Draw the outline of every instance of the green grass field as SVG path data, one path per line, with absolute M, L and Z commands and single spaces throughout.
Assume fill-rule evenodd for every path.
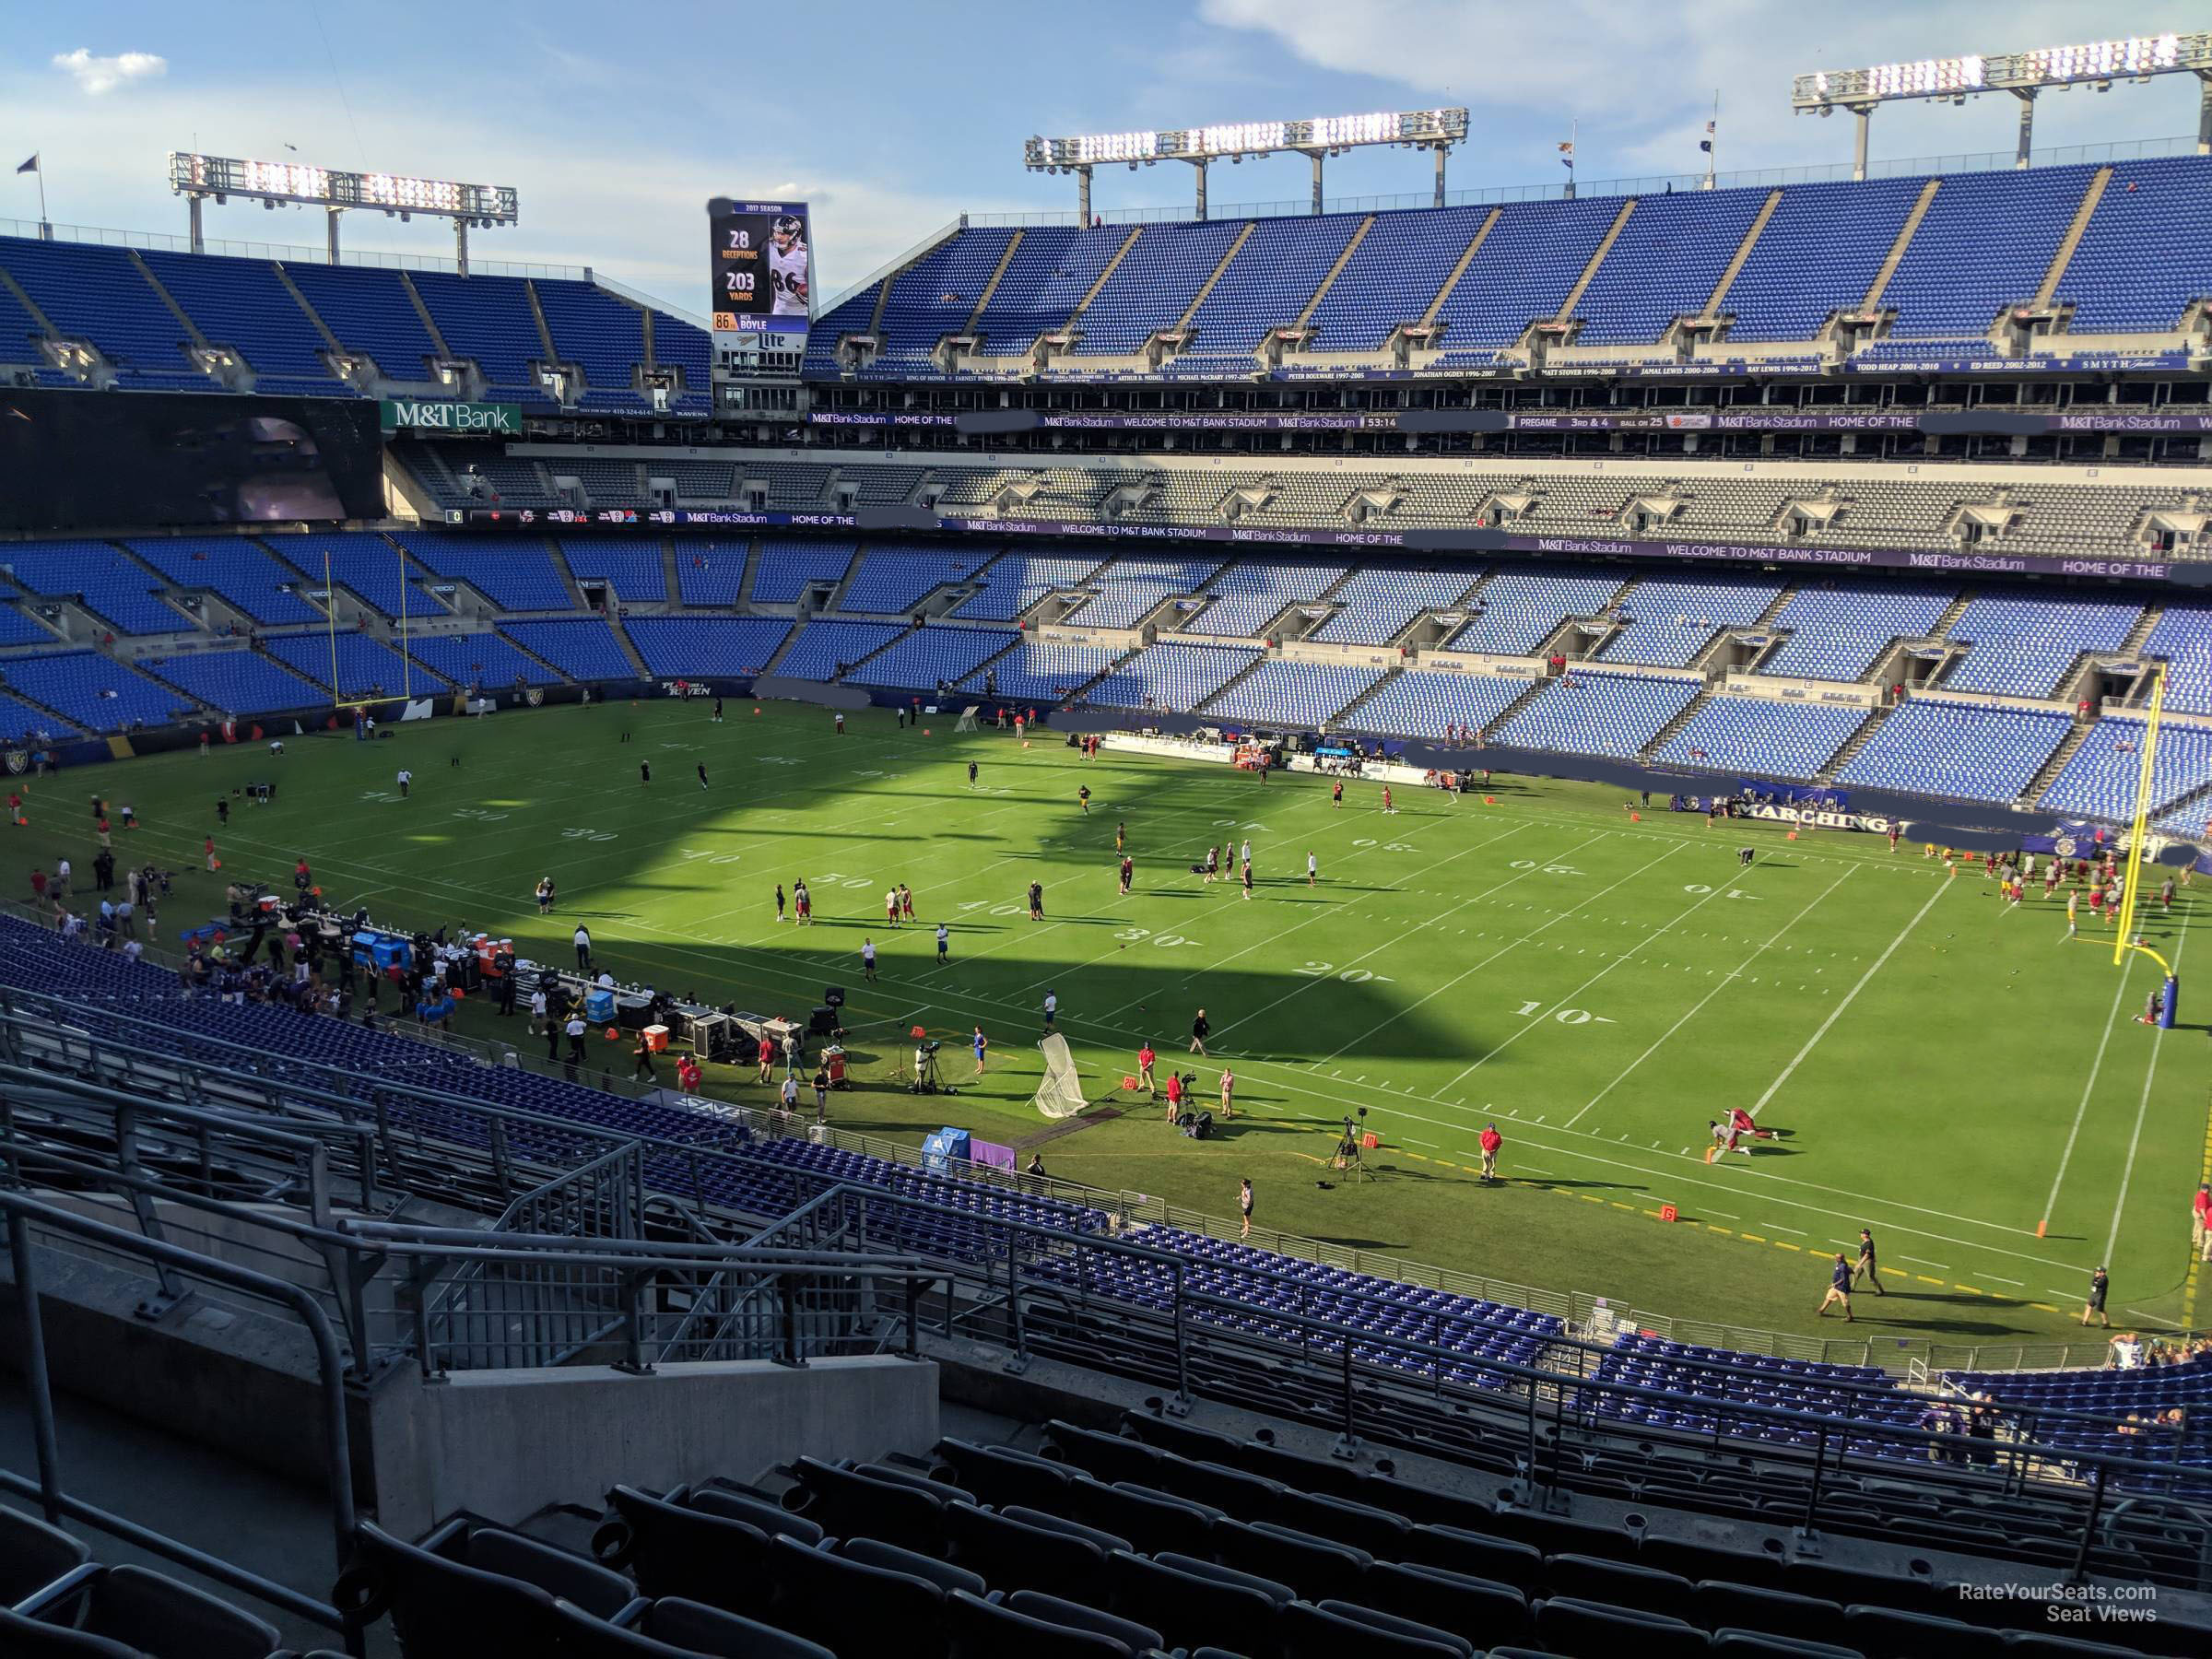
M 2156 1327 L 2196 1319 L 2186 1216 L 2208 1141 L 2205 994 L 2183 995 L 2183 1028 L 2162 1035 L 2136 1022 L 2156 969 L 2112 966 L 2109 931 L 2067 944 L 2062 901 L 2003 905 L 1993 885 L 1873 838 L 1625 813 L 1618 790 L 1500 779 L 1492 806 L 1406 788 L 1385 818 L 1376 784 L 1354 782 L 1335 810 L 1325 782 L 1110 753 L 1088 764 L 1056 740 L 900 731 L 871 711 L 836 737 L 825 711 L 734 700 L 718 726 L 703 703 L 561 709 L 406 727 L 371 746 L 333 736 L 137 759 L 35 783 L 16 844 L 18 876 L 65 851 L 84 877 L 93 851 L 86 794 L 134 805 L 145 828 L 119 841 L 180 872 L 161 935 L 218 911 L 220 880 L 247 874 L 284 889 L 304 853 L 332 903 L 397 922 L 483 927 L 563 964 L 579 919 L 618 975 L 802 1019 L 829 982 L 847 985 L 860 1088 L 832 1107 L 842 1127 L 907 1139 L 945 1122 L 1009 1143 L 1051 1127 L 1032 1108 L 1042 996 L 1054 990 L 1090 1096 L 1123 1109 L 1041 1147 L 1051 1174 L 1229 1216 L 1247 1174 L 1266 1226 L 1685 1317 L 1811 1333 L 1830 1253 L 1874 1228 L 1890 1294 L 1859 1297 L 1853 1335 L 1962 1341 L 2063 1338 L 2094 1265 L 2111 1263 L 2114 1323 Z M 1219 1141 L 1193 1143 L 1118 1085 L 1144 1039 L 1182 1058 L 1195 1008 L 1209 1010 L 1214 1060 L 1189 1058 L 1210 1105 L 1223 1059 L 1237 1069 L 1239 1115 Z M 1341 1116 L 1362 1105 L 1383 1141 L 1371 1182 L 1347 1185 L 1324 1167 Z M 916 1020 L 941 1036 L 954 1097 L 915 1098 L 891 1083 Z M 1753 1107 L 1780 1137 L 1708 1167 L 1706 1124 L 1731 1104 Z M 1258 882 L 1252 899 L 1185 873 L 1209 843 L 1250 838 Z M 2142 931 L 2188 981 L 2198 895 L 2185 890 L 2173 916 L 2148 915 Z M 215 826 L 218 793 L 274 774 L 279 800 Z M 815 893 L 816 925 L 776 924 L 771 891 L 804 875 Z M 1476 1135 L 1492 1118 L 1507 1138 L 1498 1187 L 1475 1181 Z M 921 925 L 886 932 L 882 891 L 911 885 Z M 979 1022 L 993 1041 L 989 1075 L 974 1084 L 966 1037 Z M 1117 895 L 1116 823 L 1137 861 L 1134 893 Z M 718 1067 L 712 1091 L 764 1103 L 770 1092 Z M 558 914 L 538 918 L 531 888 L 547 873 L 559 883 Z M 933 924 L 952 925 L 952 965 L 935 966 Z M 201 837 L 215 831 L 225 873 L 202 872 Z M 862 938 L 881 951 L 879 982 L 862 982 Z M 1022 895 L 1041 880 L 1048 919 L 1030 923 Z M 472 1000 L 463 1030 L 494 1023 Z

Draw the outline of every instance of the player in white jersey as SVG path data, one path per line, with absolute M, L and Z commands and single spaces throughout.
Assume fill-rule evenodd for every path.
M 771 291 L 771 314 L 781 316 L 809 315 L 809 250 L 804 239 L 804 222 L 795 215 L 780 215 L 773 222 L 769 257 L 769 276 Z

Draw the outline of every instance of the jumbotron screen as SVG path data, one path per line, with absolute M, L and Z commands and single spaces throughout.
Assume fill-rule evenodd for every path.
M 712 327 L 717 332 L 770 333 L 805 336 L 810 321 L 811 271 L 810 219 L 806 204 L 769 203 L 716 198 L 710 201 Z

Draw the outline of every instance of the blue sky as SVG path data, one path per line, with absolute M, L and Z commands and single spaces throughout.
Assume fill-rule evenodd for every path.
M 959 213 L 1072 208 L 1074 183 L 1021 171 L 1024 136 L 1467 103 L 1474 130 L 1450 164 L 1453 187 L 1551 182 L 1562 176 L 1555 145 L 1578 120 L 1583 180 L 1699 171 L 1698 140 L 1718 88 L 1722 170 L 1848 160 L 1852 123 L 1794 118 L 1787 102 L 1794 73 L 1959 52 L 2016 50 L 2201 23 L 2191 5 L 1874 0 L 1850 7 L 1729 0 L 1626 5 L 1614 0 L 1125 0 L 1100 8 L 813 0 L 796 5 L 386 0 L 367 9 L 324 0 L 222 0 L 191 8 L 122 0 L 35 6 L 17 0 L 0 63 L 0 162 L 43 155 L 50 217 L 61 222 L 181 233 L 185 209 L 166 189 L 163 159 L 171 148 L 317 163 L 515 185 L 524 223 L 475 238 L 479 256 L 588 265 L 692 310 L 704 310 L 703 202 L 713 194 L 809 199 L 823 298 L 866 274 Z M 2044 95 L 2038 109 L 2038 147 L 2194 133 L 2197 85 L 2182 75 L 2140 86 Z M 2017 104 L 1999 95 L 1961 107 L 1894 104 L 1875 117 L 1877 159 L 2010 150 Z M 1331 195 L 1426 190 L 1428 157 L 1380 148 L 1331 163 Z M 1307 163 L 1286 156 L 1213 171 L 1215 205 L 1303 198 Z M 313 215 L 235 205 L 208 210 L 209 237 L 319 246 Z M 1186 169 L 1100 171 L 1096 205 L 1118 208 L 1188 201 Z M 356 216 L 346 231 L 354 246 L 445 253 L 450 232 Z M 36 218 L 36 181 L 3 172 L 0 217 Z

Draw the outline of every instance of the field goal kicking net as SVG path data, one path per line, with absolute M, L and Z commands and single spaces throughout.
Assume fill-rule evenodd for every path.
M 968 705 L 959 716 L 956 724 L 956 732 L 964 733 L 981 730 L 978 715 L 979 705 Z
M 1042 1038 L 1040 1046 L 1045 1060 L 1045 1075 L 1034 1097 L 1035 1105 L 1041 1114 L 1057 1120 L 1080 1114 L 1088 1103 L 1065 1038 L 1055 1031 Z

